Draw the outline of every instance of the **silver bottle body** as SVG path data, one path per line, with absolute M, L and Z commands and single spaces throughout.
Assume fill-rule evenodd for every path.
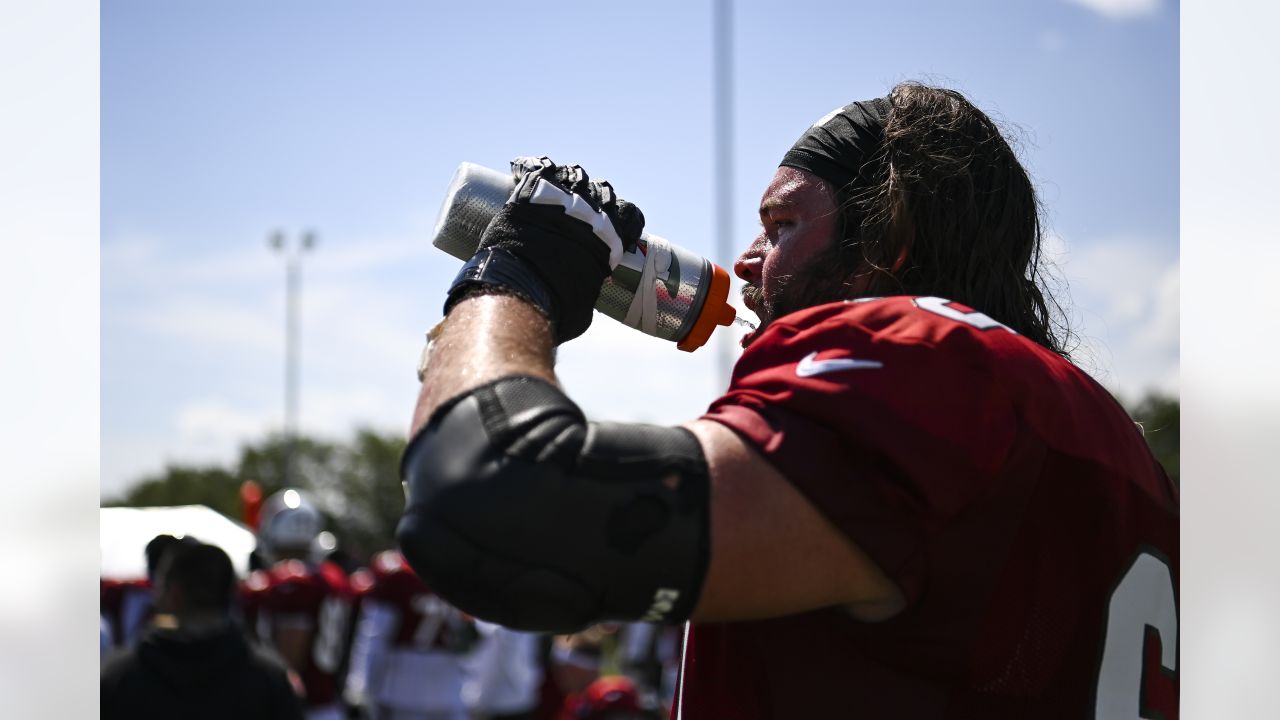
M 706 301 L 714 267 L 709 261 L 654 234 L 644 233 L 635 251 L 626 253 L 610 277 L 606 279 L 595 307 L 598 311 L 633 328 L 668 341 L 679 342 L 689 334 Z M 512 176 L 465 161 L 457 169 L 446 193 L 433 235 L 432 245 L 464 261 L 474 255 L 482 234 L 492 218 L 507 201 L 514 187 Z

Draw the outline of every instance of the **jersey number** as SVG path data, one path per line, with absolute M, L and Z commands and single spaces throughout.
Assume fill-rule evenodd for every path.
M 438 643 L 442 627 L 449 618 L 451 607 L 440 598 L 434 595 L 419 594 L 414 596 L 411 602 L 414 610 L 420 617 L 418 625 L 414 635 L 414 644 L 423 648 L 434 648 Z
M 1110 596 L 1102 658 L 1098 675 L 1095 720 L 1132 720 L 1151 717 L 1141 713 L 1141 690 L 1144 666 L 1144 642 L 1148 625 L 1159 634 L 1161 666 L 1173 674 L 1177 668 L 1178 617 L 1172 576 L 1167 562 L 1147 552 L 1142 552 L 1136 557 Z
M 318 611 L 317 633 L 313 645 L 313 661 L 317 669 L 326 673 L 332 673 L 336 671 L 342 659 L 348 620 L 351 607 L 344 597 L 330 596 L 322 602 Z
M 998 327 L 1016 334 L 1014 330 L 983 313 L 977 311 L 963 312 L 951 306 L 951 301 L 943 298 L 935 297 L 920 297 L 913 301 L 916 306 L 933 313 L 953 320 L 967 324 L 979 330 L 986 330 Z

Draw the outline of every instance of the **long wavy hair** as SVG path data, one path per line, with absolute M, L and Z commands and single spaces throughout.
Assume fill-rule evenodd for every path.
M 861 295 L 936 295 L 973 307 L 1066 358 L 1070 333 L 1062 309 L 1049 288 L 1043 253 L 1044 232 L 1039 201 L 1031 180 L 996 124 L 958 92 L 908 81 L 892 88 L 882 148 L 863 165 L 859 191 L 841 190 L 843 237 L 833 259 L 846 271 L 844 286 L 862 287 Z

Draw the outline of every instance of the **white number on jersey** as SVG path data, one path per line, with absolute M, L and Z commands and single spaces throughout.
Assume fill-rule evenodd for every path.
M 1140 701 L 1144 661 L 1145 628 L 1150 626 L 1160 635 L 1160 665 L 1172 674 L 1177 668 L 1178 617 L 1171 571 L 1165 560 L 1143 551 L 1132 563 L 1112 593 L 1109 603 L 1103 652 L 1098 676 L 1095 720 L 1133 720 L 1150 717 L 1141 714 Z
M 318 624 L 313 646 L 313 662 L 318 670 L 331 674 L 337 670 L 342 658 L 351 606 L 346 598 L 331 595 L 323 600 L 318 611 Z
M 976 311 L 962 312 L 950 305 L 952 301 L 937 297 L 920 297 L 913 301 L 917 307 L 953 320 L 967 324 L 980 330 L 986 330 L 998 327 L 1016 334 L 1014 330 L 983 313 Z
M 445 601 L 435 595 L 427 594 L 420 594 L 414 596 L 411 602 L 414 610 L 421 618 L 414 634 L 414 644 L 426 650 L 435 646 L 442 627 L 448 619 L 452 609 Z

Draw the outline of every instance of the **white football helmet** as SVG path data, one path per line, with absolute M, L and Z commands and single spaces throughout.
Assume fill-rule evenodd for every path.
M 315 504 L 298 489 L 288 488 L 273 494 L 264 503 L 260 517 L 259 532 L 259 542 L 269 554 L 278 559 L 285 553 L 305 557 L 316 538 L 323 531 L 323 518 Z

